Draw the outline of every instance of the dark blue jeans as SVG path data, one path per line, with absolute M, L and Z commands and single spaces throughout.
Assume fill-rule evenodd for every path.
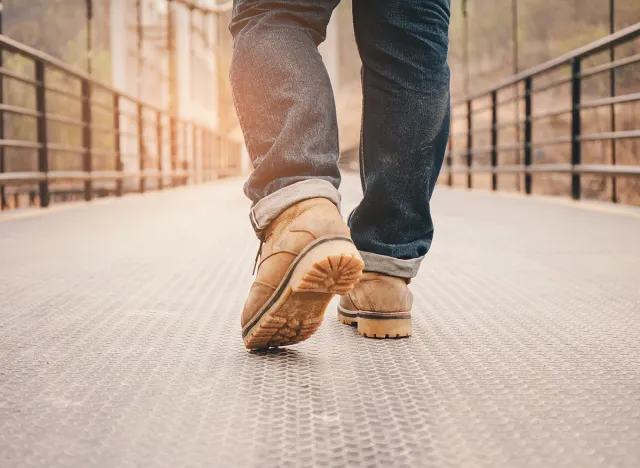
M 420 262 L 430 247 L 434 230 L 430 207 L 430 200 L 442 165 L 449 132 L 450 96 L 450 75 L 447 63 L 450 0 L 353 0 L 354 29 L 362 62 L 363 110 L 360 163 L 364 199 L 349 217 L 353 240 L 363 255 L 367 269 L 405 277 L 415 276 Z M 289 205 L 309 196 L 324 196 L 338 202 L 337 189 L 340 183 L 338 131 L 334 98 L 329 78 L 317 47 L 325 39 L 327 23 L 340 0 L 236 0 L 230 28 L 234 38 L 231 83 L 237 110 L 254 170 L 245 186 L 245 193 L 254 203 L 252 222 L 258 232 Z

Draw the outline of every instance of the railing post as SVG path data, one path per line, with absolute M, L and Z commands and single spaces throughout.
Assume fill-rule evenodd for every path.
M 212 179 L 213 177 L 213 173 L 215 170 L 216 176 L 224 173 L 224 160 L 226 152 L 225 143 L 219 134 L 213 134 L 212 137 L 213 142 L 212 145 L 211 161 L 212 173 Z
M 201 134 L 202 148 L 201 167 L 202 181 L 207 183 L 207 163 L 208 147 L 208 143 L 207 128 L 203 129 Z
M 140 101 L 137 104 L 137 124 L 138 146 L 139 170 L 139 189 L 140 193 L 145 193 L 145 177 L 144 173 L 145 167 L 145 157 L 144 130 L 143 107 Z
M 88 79 L 82 79 L 82 99 L 83 143 L 84 154 L 83 155 L 83 169 L 87 174 L 88 179 L 84 183 L 84 199 L 89 202 L 93 197 L 92 166 L 92 122 L 91 99 L 91 86 Z
M 120 174 L 121 178 L 117 179 L 116 184 L 116 196 L 121 197 L 123 193 L 124 175 L 124 171 L 121 152 L 121 125 L 120 98 L 119 94 L 115 93 L 113 95 L 113 110 L 114 142 L 114 150 L 116 159 L 115 162 L 115 168 Z
M 190 179 L 192 184 L 195 182 L 196 174 L 197 149 L 197 126 L 192 122 L 191 131 L 191 139 L 192 143 L 191 154 L 191 162 L 189 172 L 191 175 Z
M 493 90 L 491 94 L 492 106 L 492 115 L 491 138 L 491 156 L 492 178 L 492 190 L 495 191 L 498 189 L 498 176 L 496 170 L 498 159 L 498 150 L 497 152 L 498 136 L 497 122 L 498 116 L 497 95 L 497 91 Z
M 209 182 L 210 164 L 210 143 L 211 145 L 209 130 L 204 130 L 202 135 L 203 139 L 203 151 L 202 149 L 203 155 L 202 159 L 203 173 L 203 182 Z
M 452 164 L 453 152 L 453 138 L 451 132 L 452 126 L 450 123 L 449 146 L 449 150 L 447 156 L 446 162 L 448 170 L 447 179 L 447 185 L 452 188 L 453 184 Z
M 194 163 L 194 171 L 195 173 L 194 178 L 194 182 L 198 183 L 202 182 L 202 162 L 203 154 L 202 133 L 202 129 L 200 126 L 196 126 L 197 157 Z
M 4 210 L 7 206 L 6 192 L 4 184 L 0 184 L 0 211 Z M 4 146 L 0 146 L 0 174 L 4 173 L 5 169 L 5 150 Z M 0 104 L 5 104 L 4 93 L 4 75 L 0 74 Z M 0 112 L 0 139 L 4 139 L 4 112 Z M 0 0 L 0 34 L 3 34 L 3 9 L 4 7 L 3 0 Z M 4 67 L 4 55 L 2 50 L 0 48 L 0 68 Z
M 157 177 L 158 190 L 163 190 L 164 186 L 163 159 L 163 136 L 162 117 L 162 113 L 159 109 L 156 113 L 156 143 L 157 163 L 158 179 Z
M 578 57 L 572 60 L 572 122 L 571 145 L 571 157 L 572 171 L 572 182 L 571 186 L 572 196 L 573 200 L 579 200 L 581 196 L 581 181 L 580 174 L 575 171 L 575 166 L 581 164 L 581 143 L 580 139 L 581 135 L 581 81 L 580 77 L 581 67 L 581 61 Z
M 182 125 L 181 131 L 182 137 L 182 152 L 181 150 L 182 159 L 181 163 L 177 165 L 181 171 L 185 171 L 185 162 L 187 161 L 187 157 L 189 153 L 188 149 L 188 127 L 189 123 L 185 121 Z M 179 179 L 179 185 L 185 185 L 186 179 L 185 180 L 182 174 Z
M 209 181 L 213 180 L 214 176 L 214 171 L 217 175 L 220 171 L 220 164 L 222 152 L 221 142 L 217 134 L 209 131 L 209 142 L 208 163 Z
M 219 175 L 222 171 L 222 158 L 223 152 L 222 141 L 218 134 L 210 133 L 210 138 L 209 168 L 212 180 L 214 171 Z
M 172 187 L 175 187 L 176 183 L 176 177 L 175 173 L 177 164 L 177 134 L 178 136 L 177 127 L 177 120 L 174 116 L 170 116 L 170 164 L 171 174 L 170 178 Z
M 219 174 L 223 173 L 223 161 L 225 152 L 224 151 L 223 144 L 222 140 L 218 134 L 211 132 L 211 141 L 210 164 L 210 177 L 213 181 L 214 175 L 219 176 Z
M 532 82 L 532 78 L 528 76 L 525 80 L 525 127 L 524 131 L 525 135 L 524 149 L 525 181 L 525 194 L 532 194 L 532 175 L 529 171 L 532 161 Z
M 214 176 L 218 178 L 222 175 L 224 175 L 226 170 L 225 162 L 226 154 L 227 154 L 223 139 L 216 133 L 212 133 L 212 149 L 210 157 L 211 157 L 211 178 L 213 181 Z
M 615 32 L 615 0 L 609 0 L 609 33 L 612 34 Z M 610 95 L 612 98 L 616 96 L 616 69 L 612 68 L 609 73 L 610 77 Z M 615 104 L 611 104 L 610 109 L 610 118 L 611 132 L 616 133 L 616 119 Z M 611 151 L 612 155 L 611 160 L 611 164 L 615 166 L 617 163 L 617 142 L 615 138 L 611 138 Z M 612 187 L 611 200 L 614 204 L 618 202 L 617 185 L 617 179 L 615 175 L 611 178 L 612 182 Z M 610 62 L 615 62 L 615 47 L 610 47 Z
M 87 33 L 86 36 L 86 50 L 87 72 L 90 76 L 92 72 L 93 38 L 93 28 L 92 30 L 93 22 L 93 0 L 85 0 L 86 17 L 85 15 Z
M 181 173 L 178 179 L 179 185 L 185 185 L 186 181 L 184 174 L 186 170 L 190 153 L 189 148 L 189 126 L 192 124 L 186 120 L 183 124 L 181 131 L 182 135 L 182 146 L 181 157 L 178 163 L 178 169 Z
M 39 190 L 40 206 L 45 207 L 49 206 L 50 200 L 48 173 L 49 168 L 48 153 L 47 123 L 46 120 L 46 102 L 45 79 L 45 67 L 42 61 L 36 60 L 35 65 L 36 97 L 36 109 L 38 113 L 37 126 L 37 134 L 38 142 L 40 146 L 38 150 L 38 171 L 45 174 L 45 180 L 39 181 Z
M 466 155 L 467 161 L 467 188 L 470 189 L 472 188 L 472 174 L 471 170 L 472 166 L 472 149 L 473 145 L 472 124 L 472 101 L 469 99 L 467 102 L 467 150 Z

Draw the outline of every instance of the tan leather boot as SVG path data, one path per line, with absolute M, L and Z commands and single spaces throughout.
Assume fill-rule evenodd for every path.
M 365 272 L 357 286 L 347 295 L 342 298 L 338 307 L 338 318 L 343 323 L 357 326 L 358 332 L 365 337 L 378 338 L 398 338 L 410 336 L 412 332 L 411 313 L 413 296 L 408 287 L 408 280 L 371 272 Z
M 364 264 L 350 237 L 350 231 L 333 202 L 323 198 L 314 198 L 299 203 L 290 207 L 274 220 L 264 234 L 264 242 L 256 279 L 252 286 L 243 311 L 241 322 L 243 340 L 248 349 L 257 349 L 294 344 L 310 337 L 320 327 L 326 307 L 334 294 L 345 294 L 352 290 L 361 277 Z

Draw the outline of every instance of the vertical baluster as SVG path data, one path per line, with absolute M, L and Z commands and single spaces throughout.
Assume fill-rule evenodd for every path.
M 38 60 L 35 63 L 36 99 L 36 109 L 38 113 L 37 124 L 37 138 L 39 146 L 38 153 L 38 171 L 45 174 L 45 178 L 39 182 L 39 190 L 40 206 L 45 207 L 49 206 L 50 200 L 48 173 L 49 169 L 48 146 L 46 111 L 45 69 L 44 63 Z
M 194 122 L 191 127 L 191 158 L 189 170 L 190 175 L 188 180 L 192 183 L 195 183 L 196 175 L 197 148 L 197 127 Z
M 472 101 L 470 98 L 467 102 L 467 149 L 466 153 L 467 173 L 467 188 L 472 189 L 472 171 L 471 173 L 472 165 L 473 137 L 472 132 Z
M 204 155 L 203 152 L 203 134 L 202 127 L 198 126 L 197 128 L 198 142 L 198 158 L 196 161 L 196 165 L 195 169 L 196 173 L 195 180 L 196 182 L 201 183 L 203 180 L 202 163 Z
M 581 81 L 580 77 L 581 67 L 581 60 L 577 58 L 572 61 L 572 122 L 571 145 L 571 154 L 572 174 L 572 179 L 571 190 L 573 199 L 579 200 L 581 196 L 581 182 L 580 173 L 576 172 L 575 166 L 581 164 L 581 143 L 580 139 L 581 135 Z
M 146 189 L 146 182 L 144 173 L 146 164 L 145 165 L 146 150 L 144 140 L 144 110 L 141 102 L 137 102 L 137 126 L 138 148 L 139 183 L 139 192 L 144 193 Z
M 158 190 L 162 190 L 164 187 L 163 158 L 163 136 L 162 116 L 162 112 L 158 110 L 156 113 L 156 139 L 157 167 L 158 175 L 157 182 Z
M 7 202 L 5 186 L 0 183 L 0 211 L 7 208 Z M 0 146 L 0 174 L 5 173 L 5 150 L 4 146 Z M 5 104 L 4 93 L 4 75 L 0 73 L 0 104 Z M 0 110 L 0 140 L 4 140 L 4 112 Z M 3 9 L 4 7 L 3 0 L 0 0 L 0 34 L 3 34 Z M 0 48 L 0 68 L 4 67 L 4 53 Z
M 525 140 L 524 144 L 525 184 L 525 194 L 532 194 L 532 175 L 530 171 L 530 167 L 532 163 L 532 123 L 533 125 L 532 116 L 532 78 L 528 76 L 525 80 Z
M 180 154 L 180 159 L 178 162 L 178 170 L 182 172 L 185 170 L 184 164 L 187 160 L 188 150 L 188 144 L 187 133 L 188 135 L 187 129 L 188 123 L 185 121 L 181 123 L 181 132 L 180 130 L 181 138 L 181 142 L 182 142 Z M 179 179 L 179 185 L 183 185 L 184 181 L 182 173 L 181 172 Z
M 116 196 L 120 197 L 123 193 L 124 173 L 121 150 L 121 118 L 120 99 L 120 95 L 114 92 L 113 97 L 113 136 L 114 140 L 115 168 L 118 173 L 119 172 L 120 177 L 116 181 Z
M 498 114 L 497 95 L 497 91 L 493 90 L 491 94 L 492 108 L 491 144 L 491 159 L 492 181 L 492 190 L 495 191 L 498 189 L 498 175 L 496 171 L 498 164 L 498 152 L 497 148 L 498 142 L 498 130 L 497 126 Z
M 612 34 L 615 32 L 615 0 L 609 0 L 609 33 Z M 616 69 L 612 68 L 609 73 L 610 83 L 610 95 L 612 98 L 616 96 Z M 616 133 L 616 119 L 615 104 L 611 104 L 610 111 L 610 118 L 611 132 Z M 617 163 L 617 142 L 615 138 L 611 138 L 611 150 L 612 154 L 611 159 L 611 164 L 615 166 Z M 617 179 L 614 174 L 612 177 L 612 188 L 611 199 L 613 203 L 618 203 Z M 610 62 L 614 62 L 615 58 L 615 47 L 610 47 Z
M 447 177 L 447 184 L 449 187 L 453 186 L 453 175 L 452 170 L 453 162 L 452 164 L 453 154 L 453 138 L 452 133 L 453 125 L 450 125 L 449 144 L 449 150 L 448 150 L 446 162 L 448 170 Z
M 82 89 L 82 111 L 83 133 L 82 141 L 83 145 L 83 170 L 86 174 L 87 178 L 84 183 L 84 199 L 89 202 L 93 197 L 93 191 L 92 172 L 93 168 L 92 141 L 92 117 L 91 94 L 91 85 L 88 79 L 83 79 L 81 87 Z

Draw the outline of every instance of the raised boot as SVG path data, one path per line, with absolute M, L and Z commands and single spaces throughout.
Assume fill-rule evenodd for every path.
M 295 344 L 308 338 L 320 327 L 325 310 L 333 295 L 349 293 L 361 277 L 364 264 L 350 237 L 350 231 L 333 202 L 323 198 L 312 198 L 293 205 L 279 215 L 264 232 L 261 256 L 255 281 L 250 290 L 241 318 L 242 334 L 245 346 L 250 349 L 258 349 Z
M 365 272 L 357 286 L 349 293 L 342 298 L 338 307 L 338 318 L 343 323 L 357 326 L 358 332 L 365 337 L 378 338 L 398 338 L 410 336 L 412 332 L 411 312 L 413 299 L 412 294 L 408 287 L 408 280 L 372 272 Z

